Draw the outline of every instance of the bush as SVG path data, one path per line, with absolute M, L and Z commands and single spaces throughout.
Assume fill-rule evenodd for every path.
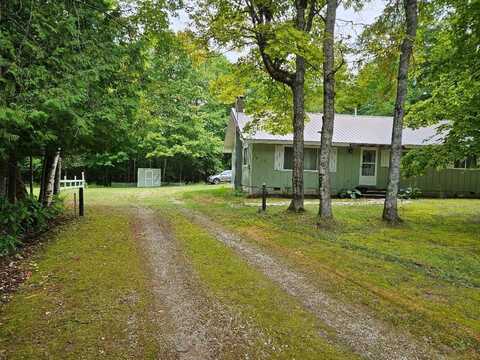
M 399 198 L 404 199 L 415 199 L 421 196 L 421 191 L 419 188 L 409 187 L 408 188 L 402 189 L 400 189 L 398 196 Z
M 58 199 L 48 208 L 43 207 L 39 202 L 32 198 L 28 198 L 15 204 L 11 204 L 3 198 L 0 198 L 0 257 L 13 251 L 20 246 L 25 238 L 47 229 L 50 222 L 60 214 L 63 208 L 63 203 Z
M 355 199 L 362 196 L 362 193 L 357 189 L 343 189 L 345 190 L 341 190 L 338 194 L 338 197 L 344 199 L 348 198 L 351 199 Z

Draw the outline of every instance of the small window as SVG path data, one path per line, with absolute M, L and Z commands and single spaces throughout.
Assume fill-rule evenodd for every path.
M 457 169 L 467 169 L 478 168 L 476 156 L 470 156 L 462 160 L 458 160 L 454 162 L 454 168 Z
M 304 170 L 311 170 L 313 171 L 317 169 L 317 160 L 318 148 L 304 148 Z M 284 154 L 283 169 L 288 170 L 293 169 L 293 147 L 287 147 L 287 145 L 284 149 Z
M 316 148 L 305 148 L 304 151 L 304 170 L 317 170 L 317 154 L 318 152 Z
M 244 148 L 243 149 L 243 165 L 248 165 L 248 148 L 246 147 Z
M 291 147 L 285 147 L 284 150 L 284 154 L 283 169 L 289 170 L 293 169 L 293 148 Z

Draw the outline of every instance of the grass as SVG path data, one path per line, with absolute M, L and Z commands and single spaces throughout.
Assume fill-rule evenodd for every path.
M 446 345 L 464 358 L 478 358 L 480 351 L 480 218 L 480 200 L 421 200 L 403 204 L 400 212 L 406 224 L 394 227 L 384 224 L 380 219 L 382 207 L 378 205 L 335 206 L 336 224 L 332 227 L 316 229 L 315 205 L 308 205 L 306 214 L 296 215 L 288 213 L 280 206 L 270 207 L 267 214 L 258 214 L 257 208 L 243 205 L 253 200 L 235 196 L 229 189 L 188 192 L 183 195 L 189 206 L 207 214 L 219 222 L 301 270 L 313 281 L 333 295 L 351 302 L 364 304 L 380 317 L 408 330 L 419 337 L 429 338 L 440 347 Z
M 0 355 L 10 359 L 39 358 L 60 359 L 98 358 L 115 359 L 134 357 L 151 358 L 161 350 L 153 331 L 152 298 L 149 288 L 148 274 L 143 265 L 142 257 L 133 238 L 128 216 L 111 208 L 89 208 L 89 216 L 72 224 L 65 226 L 45 248 L 35 261 L 38 265 L 37 270 L 8 304 L 0 312 Z
M 258 328 L 262 330 L 264 337 L 257 345 L 260 349 L 265 348 L 270 358 L 281 359 L 355 359 L 359 357 L 345 348 L 333 345 L 324 338 L 319 336 L 319 332 L 330 334 L 331 341 L 334 337 L 333 331 L 318 321 L 295 300 L 270 281 L 261 273 L 253 269 L 236 255 L 233 251 L 219 242 L 203 229 L 187 220 L 173 208 L 164 206 L 160 209 L 163 216 L 169 218 L 176 236 L 181 243 L 196 272 L 202 281 L 217 299 L 237 309 L 243 317 L 253 323 Z
M 272 358 L 323 359 L 354 358 L 353 354 L 336 343 L 330 329 L 316 319 L 296 301 L 205 231 L 182 216 L 168 199 L 181 198 L 187 206 L 201 212 L 302 272 L 317 286 L 343 301 L 364 306 L 378 317 L 431 342 L 442 350 L 451 351 L 449 358 L 480 359 L 480 200 L 419 200 L 401 204 L 401 215 L 406 222 L 399 226 L 388 226 L 380 220 L 382 205 L 334 205 L 335 225 L 318 229 L 316 225 L 316 206 L 310 202 L 305 213 L 298 215 L 285 212 L 286 206 L 271 206 L 265 215 L 257 212 L 257 207 L 248 205 L 260 201 L 235 195 L 227 186 L 194 186 L 151 189 L 121 188 L 116 189 L 90 188 L 85 192 L 86 217 L 64 227 L 46 246 L 37 259 L 38 269 L 8 304 L 0 310 L 0 357 L 15 358 L 156 358 L 164 352 L 163 343 L 155 336 L 158 328 L 153 315 L 149 278 L 142 252 L 135 242 L 128 207 L 138 205 L 151 207 L 170 220 L 173 231 L 202 283 L 213 297 L 237 311 L 264 334 L 257 345 L 260 351 L 266 347 Z M 319 331 L 331 335 L 330 341 L 320 337 Z M 70 195 L 65 202 L 71 204 Z

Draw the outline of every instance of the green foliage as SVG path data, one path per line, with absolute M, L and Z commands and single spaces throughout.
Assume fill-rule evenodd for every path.
M 478 54 L 478 45 L 480 41 L 480 7 L 478 1 L 462 1 L 454 0 L 449 2 L 439 1 L 433 1 L 425 7 L 424 28 L 422 32 L 423 49 L 420 65 L 417 72 L 419 77 L 422 91 L 411 108 L 407 118 L 408 123 L 413 126 L 440 123 L 446 120 L 450 122 L 446 127 L 449 132 L 445 139 L 445 148 L 458 159 L 471 155 L 480 154 L 480 70 L 480 58 Z
M 0 197 L 0 256 L 5 255 L 14 250 L 21 245 L 24 238 L 35 234 L 44 230 L 48 227 L 50 222 L 62 212 L 63 206 L 62 201 L 56 199 L 52 206 L 45 208 L 36 200 L 31 198 L 27 198 L 23 201 L 12 204 L 6 201 L 6 199 Z
M 346 189 L 342 190 L 338 193 L 338 197 L 344 199 L 356 199 L 362 196 L 362 194 L 359 190 L 355 188 L 356 189 Z
M 422 193 L 420 189 L 415 187 L 407 187 L 409 188 L 401 189 L 400 190 L 398 194 L 398 197 L 402 199 L 416 199 L 420 197 Z
M 167 177 L 182 180 L 182 177 L 193 179 L 203 178 L 221 168 L 221 158 L 224 133 L 228 119 L 228 107 L 217 101 L 211 94 L 212 84 L 217 77 L 228 73 L 231 67 L 222 56 L 207 51 L 197 43 L 195 38 L 190 33 L 183 33 L 175 36 L 171 35 L 165 38 L 168 44 L 152 44 L 147 60 L 149 65 L 145 72 L 148 79 L 141 92 L 141 100 L 136 119 L 136 139 L 140 153 L 150 159 L 160 159 L 167 170 Z

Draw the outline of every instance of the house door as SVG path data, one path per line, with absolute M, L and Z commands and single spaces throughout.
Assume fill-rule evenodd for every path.
M 145 186 L 150 187 L 154 186 L 153 185 L 153 170 L 151 169 L 146 169 L 145 172 Z
M 376 186 L 377 180 L 376 174 L 377 164 L 377 148 L 361 148 L 361 159 L 360 170 L 359 185 Z

